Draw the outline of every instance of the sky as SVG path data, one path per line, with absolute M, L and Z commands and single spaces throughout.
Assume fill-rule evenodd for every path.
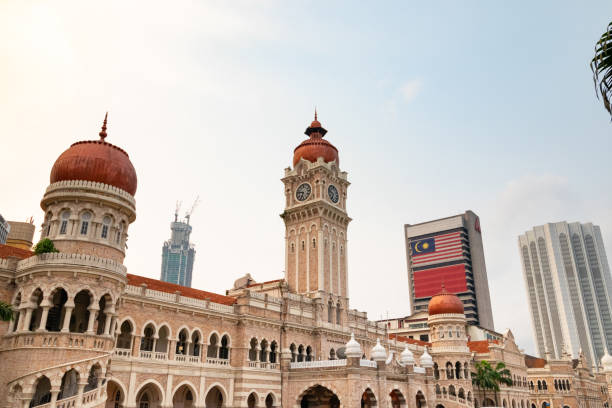
M 260 282 L 283 277 L 284 263 L 283 187 L 280 179 L 317 108 L 328 138 L 339 150 L 341 167 L 350 179 L 347 207 L 350 216 L 348 252 L 350 307 L 367 312 L 370 319 L 404 316 L 410 312 L 403 226 L 473 210 L 480 216 L 496 330 L 512 329 L 520 348 L 535 353 L 516 237 L 536 225 L 565 220 L 600 224 L 608 253 L 612 253 L 612 192 L 611 173 L 612 124 L 595 92 L 589 65 L 595 43 L 612 18 L 612 1 L 458 2 L 246 1 L 239 1 L 160 2 L 0 1 L 0 161 L 3 174 L 0 185 L 0 212 L 6 219 L 24 221 L 32 215 L 38 228 L 44 218 L 39 205 L 55 159 L 76 140 L 96 140 L 105 111 L 109 111 L 108 141 L 127 150 L 138 174 L 137 220 L 130 226 L 126 264 L 130 273 L 159 279 L 162 241 L 168 239 L 176 201 L 181 200 L 185 211 L 198 195 L 202 201 L 191 218 L 196 254 L 193 287 L 222 293 L 247 272 Z

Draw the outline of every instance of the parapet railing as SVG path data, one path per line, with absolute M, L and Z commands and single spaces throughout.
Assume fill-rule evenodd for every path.
M 207 300 L 197 299 L 176 294 L 169 293 L 132 285 L 127 285 L 125 291 L 126 294 L 154 299 L 172 303 L 177 303 L 189 306 L 226 313 L 233 313 L 234 309 L 233 305 L 226 305 L 217 303 Z
M 123 265 L 111 259 L 99 257 L 92 255 L 69 253 L 45 253 L 27 258 L 17 263 L 17 271 L 19 273 L 36 266 L 53 265 L 66 265 L 85 266 L 103 269 L 110 272 L 124 276 L 127 274 L 127 268 Z

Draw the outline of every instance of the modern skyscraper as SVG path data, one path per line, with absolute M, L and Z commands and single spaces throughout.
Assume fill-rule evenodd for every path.
M 532 319 L 533 332 L 540 356 L 550 353 L 552 357 L 560 358 L 565 350 L 577 357 L 581 349 L 591 364 L 599 361 L 606 349 L 612 352 L 612 328 L 611 309 L 612 280 L 599 227 L 589 223 L 584 224 L 576 223 L 558 222 L 535 227 L 519 237 L 519 249 L 522 260 L 524 276 Z
M 471 211 L 467 211 L 463 214 L 413 225 L 405 224 L 405 231 L 409 287 L 412 313 L 425 310 L 431 297 L 439 292 L 443 284 L 448 292 L 456 293 L 463 302 L 468 324 L 478 325 L 490 330 L 494 329 L 487 275 L 482 240 L 479 217 Z
M 172 283 L 184 286 L 191 287 L 192 277 L 192 273 L 195 255 L 195 250 L 193 246 L 189 241 L 192 228 L 189 224 L 189 216 L 184 220 L 178 220 L 178 214 L 175 212 L 175 220 L 171 224 L 171 239 L 163 243 L 162 252 L 162 257 L 161 280 Z
M 0 214 L 0 244 L 5 244 L 8 234 L 10 231 L 10 225 Z

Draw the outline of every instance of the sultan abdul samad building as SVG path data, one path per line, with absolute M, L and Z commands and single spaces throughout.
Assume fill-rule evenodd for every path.
M 463 306 L 458 297 L 443 290 L 430 300 L 426 322 L 429 332 L 429 342 L 388 334 L 385 324 L 368 321 L 366 313 L 350 309 L 348 293 L 347 228 L 351 220 L 346 211 L 349 181 L 347 173 L 340 170 L 338 150 L 324 138 L 326 131 L 316 118 L 306 130 L 307 138 L 294 150 L 293 167 L 285 169 L 283 180 L 286 203 L 284 212 L 286 276 L 276 281 L 257 283 L 248 275 L 238 280 L 225 296 L 126 273 L 123 263 L 130 224 L 136 220 L 136 172 L 126 152 L 106 141 L 106 120 L 98 140 L 76 142 L 55 161 L 41 205 L 45 215 L 41 236 L 51 238 L 60 252 L 39 255 L 4 245 L 0 246 L 0 299 L 13 303 L 15 320 L 0 324 L 0 407 L 139 407 L 291 407 L 409 407 L 424 408 L 500 406 L 508 408 L 607 408 L 612 374 L 612 356 L 603 356 L 603 368 L 592 371 L 583 356 L 544 360 L 522 354 L 509 331 L 492 340 L 468 338 Z M 473 388 L 470 376 L 475 361 L 504 361 L 511 372 L 513 383 L 496 393 Z

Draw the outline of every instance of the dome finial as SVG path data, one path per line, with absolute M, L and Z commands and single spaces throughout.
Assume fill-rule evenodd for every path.
M 101 131 L 99 134 L 100 138 L 100 140 L 104 141 L 107 136 L 106 129 L 107 131 L 107 122 L 108 112 L 106 112 Z
M 315 105 L 314 118 L 315 121 L 319 120 L 317 118 L 317 110 Z

